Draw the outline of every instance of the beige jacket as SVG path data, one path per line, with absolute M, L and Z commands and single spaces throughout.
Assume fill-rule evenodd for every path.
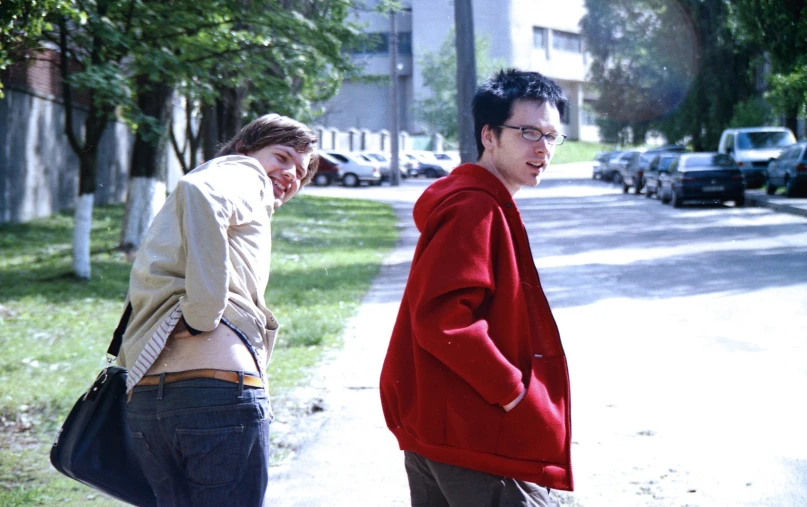
M 179 310 L 190 327 L 201 331 L 212 331 L 224 317 L 247 336 L 258 355 L 258 366 L 263 371 L 274 346 L 278 324 L 263 300 L 270 272 L 271 240 L 270 222 L 274 200 L 272 183 L 259 163 L 250 157 L 234 155 L 214 159 L 198 167 L 183 177 L 153 221 L 138 252 L 130 276 L 129 298 L 133 309 L 118 358 L 119 364 L 131 370 L 151 338 L 176 321 Z

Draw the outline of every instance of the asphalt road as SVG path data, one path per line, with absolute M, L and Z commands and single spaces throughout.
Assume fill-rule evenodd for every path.
M 807 379 L 807 218 L 763 208 L 695 204 L 677 210 L 641 196 L 623 195 L 617 187 L 590 179 L 590 164 L 552 168 L 540 186 L 521 191 L 516 198 L 529 233 L 536 265 L 558 322 L 569 362 L 572 386 L 574 493 L 558 495 L 565 506 L 807 506 L 807 414 L 804 401 Z M 411 205 L 428 182 L 421 180 L 394 187 L 347 189 L 336 187 L 305 189 L 312 194 L 377 199 L 393 203 L 401 221 L 402 242 L 388 260 L 345 335 L 346 346 L 323 364 L 311 386 L 296 393 L 300 400 L 321 399 L 324 410 L 295 419 L 279 410 L 273 427 L 295 439 L 294 452 L 273 470 L 272 489 L 275 506 L 390 506 L 409 505 L 401 452 L 383 422 L 378 398 L 377 379 L 417 235 L 411 223 Z

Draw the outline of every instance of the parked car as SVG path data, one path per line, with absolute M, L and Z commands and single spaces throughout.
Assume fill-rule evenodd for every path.
M 681 154 L 671 152 L 667 153 L 655 154 L 649 163 L 643 175 L 644 181 L 645 194 L 647 198 L 653 197 L 654 195 L 658 196 L 661 175 L 666 175 L 673 160 Z
M 603 179 L 603 174 L 606 172 L 608 160 L 613 152 L 609 151 L 599 152 L 595 153 L 594 158 L 594 163 L 592 173 L 592 179 Z
M 601 179 L 605 181 L 618 181 L 620 177 L 619 174 L 619 160 L 624 151 L 618 150 L 610 153 L 604 168 L 601 174 Z
M 765 182 L 767 170 L 770 160 L 777 158 L 786 148 L 796 143 L 796 139 L 791 130 L 783 127 L 753 127 L 749 128 L 727 129 L 722 132 L 718 147 L 718 153 L 727 154 L 733 157 L 745 177 L 747 188 L 757 188 L 762 186 Z
M 381 153 L 379 152 L 366 151 L 358 153 L 362 155 L 378 166 L 381 176 L 381 181 L 390 181 L 390 172 L 391 160 Z
M 312 181 L 315 186 L 328 186 L 334 183 L 341 181 L 341 163 L 329 154 L 323 152 L 319 152 L 319 161 L 317 171 Z
M 667 145 L 663 146 L 650 148 L 639 148 L 627 151 L 623 153 L 618 162 L 618 168 L 622 185 L 623 193 L 628 193 L 630 188 L 634 188 L 635 193 L 639 194 L 644 186 L 644 175 L 655 156 L 664 153 L 681 153 L 686 152 L 686 147 L 681 145 Z
M 374 163 L 365 156 L 357 152 L 337 151 L 326 151 L 325 153 L 335 159 L 340 163 L 342 171 L 341 181 L 344 186 L 358 187 L 363 182 L 373 185 L 381 185 L 381 175 L 379 165 Z
M 649 154 L 672 153 L 683 153 L 687 152 L 686 146 L 677 144 L 671 145 L 665 145 L 651 148 L 647 149 L 645 153 Z
M 452 167 L 448 170 L 450 171 L 461 164 L 461 158 L 458 151 L 446 151 L 442 152 L 435 152 L 434 155 L 437 159 L 445 165 L 449 165 Z
M 407 162 L 408 172 L 409 177 L 416 177 L 420 171 L 421 162 L 411 153 L 407 152 L 400 152 L 400 160 Z
M 665 177 L 660 178 L 661 184 L 659 191 L 659 196 L 662 203 L 670 203 L 675 207 L 679 207 L 687 200 L 712 201 L 734 201 L 735 206 L 743 206 L 745 202 L 745 193 L 744 177 L 739 167 L 732 157 L 725 154 L 711 152 L 707 153 L 689 153 L 681 154 L 673 160 Z
M 399 152 L 398 162 L 401 173 L 401 178 L 409 178 L 412 169 L 416 164 L 414 159 L 404 156 L 403 152 Z M 384 155 L 391 161 L 391 153 L 387 152 Z
M 796 196 L 800 192 L 807 190 L 807 142 L 802 142 L 794 145 L 785 150 L 780 156 L 770 162 L 767 171 L 766 193 L 769 195 L 774 195 L 779 187 L 785 187 L 785 196 L 790 197 Z
M 419 162 L 419 167 L 413 170 L 412 176 L 417 177 L 422 175 L 428 178 L 434 178 L 446 176 L 451 169 L 435 157 L 433 152 L 417 150 L 406 152 L 410 154 Z
M 641 149 L 634 149 L 632 150 L 627 150 L 622 153 L 617 161 L 616 165 L 622 187 L 623 193 L 627 193 L 632 186 L 635 190 L 635 193 L 640 193 L 642 186 L 642 179 L 643 173 L 640 167 L 641 158 L 645 150 Z
M 382 181 L 390 181 L 391 177 L 391 173 L 390 169 L 392 162 L 392 157 L 390 153 L 375 151 L 364 151 L 364 155 L 380 164 L 379 168 L 382 176 Z M 400 157 L 398 162 L 400 178 L 404 179 L 408 177 L 409 173 L 409 167 L 413 165 Z

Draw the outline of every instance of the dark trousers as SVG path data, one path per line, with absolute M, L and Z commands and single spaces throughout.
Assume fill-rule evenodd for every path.
M 548 488 L 533 483 L 500 476 L 452 465 L 437 462 L 410 451 L 405 451 L 405 466 L 409 481 L 412 507 L 556 507 L 556 503 L 550 499 Z
M 265 390 L 211 379 L 193 379 L 157 386 L 135 387 L 133 397 L 126 407 L 126 419 L 128 427 L 128 445 L 140 462 L 145 475 L 154 490 L 160 507 L 217 507 L 226 505 L 257 507 L 270 504 L 266 497 L 269 471 L 269 427 L 272 420 L 269 400 Z

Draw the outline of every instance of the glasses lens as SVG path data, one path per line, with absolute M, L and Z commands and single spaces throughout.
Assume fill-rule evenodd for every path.
M 527 140 L 532 141 L 537 141 L 541 139 L 542 133 L 539 131 L 531 129 L 522 129 L 522 137 Z
M 566 138 L 566 136 L 562 135 L 557 135 L 556 139 L 553 142 L 553 144 L 558 145 L 562 145 Z

